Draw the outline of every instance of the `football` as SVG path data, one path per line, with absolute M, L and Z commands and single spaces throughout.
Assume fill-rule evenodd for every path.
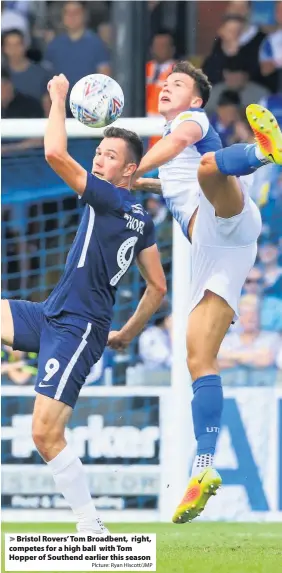
M 70 94 L 70 107 L 74 118 L 78 120 L 86 126 L 99 128 L 107 126 L 119 118 L 122 113 L 124 105 L 124 94 L 119 84 L 111 77 L 101 74 L 91 74 L 80 79 L 73 87 Z

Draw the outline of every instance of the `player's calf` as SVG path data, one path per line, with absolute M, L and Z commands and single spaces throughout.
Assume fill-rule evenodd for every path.
M 87 531 L 102 534 L 107 531 L 99 518 L 91 496 L 87 479 L 83 466 L 73 449 L 66 442 L 64 435 L 66 424 L 72 412 L 72 408 L 64 403 L 40 394 L 38 394 L 36 398 L 33 416 L 33 440 L 40 454 L 46 462 L 53 476 L 58 491 L 62 493 L 68 504 L 71 508 L 77 521 L 77 526 L 78 530 L 83 532 Z
M 225 300 L 208 290 L 203 298 L 189 316 L 187 335 L 187 363 L 193 382 L 193 387 L 192 413 L 195 437 L 197 442 L 197 455 L 193 467 L 193 476 L 206 467 L 212 465 L 216 444 L 220 429 L 223 404 L 222 386 L 217 363 L 217 355 L 221 344 L 234 316 L 234 312 Z

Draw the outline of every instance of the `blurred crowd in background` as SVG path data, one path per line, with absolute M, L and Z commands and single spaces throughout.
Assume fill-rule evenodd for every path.
M 72 86 L 84 75 L 97 72 L 113 75 L 111 57 L 113 32 L 111 20 L 111 2 L 62 2 L 21 0 L 2 2 L 2 118 L 36 118 L 49 116 L 50 102 L 46 87 L 53 74 L 64 73 Z M 253 142 L 253 136 L 245 117 L 245 106 L 257 102 L 266 106 L 275 114 L 282 128 L 282 1 L 276 1 L 258 2 L 235 1 L 215 3 L 221 6 L 219 27 L 210 33 L 210 48 L 188 56 L 193 63 L 202 66 L 214 87 L 206 109 L 212 124 L 220 135 L 224 146 L 239 142 Z M 255 173 L 252 194 L 261 209 L 264 227 L 259 242 L 257 261 L 246 281 L 242 295 L 239 321 L 226 336 L 219 355 L 224 383 L 231 385 L 282 385 L 282 169 L 277 166 L 268 166 Z M 25 204 L 25 223 L 19 231 L 15 224 L 17 207 L 6 202 L 3 208 L 4 225 L 3 288 L 7 297 L 17 293 L 32 300 L 42 300 L 56 283 L 79 220 L 79 213 L 75 199 L 69 197 L 58 200 Z M 171 217 L 160 196 L 146 195 L 145 207 L 153 216 L 163 263 L 168 280 L 169 296 L 153 321 L 126 354 L 114 354 L 107 350 L 88 378 L 87 383 L 137 383 L 169 384 L 171 361 L 171 278 L 172 232 Z M 150 25 L 145 74 L 146 114 L 151 117 L 157 116 L 158 95 L 164 80 L 177 59 L 187 58 L 182 10 L 185 3 L 149 1 Z M 2 346 L 2 369 L 6 382 L 20 384 L 33 383 L 36 372 L 36 355 L 14 352 Z M 133 269 L 120 290 L 115 321 L 117 326 L 122 324 L 133 310 L 144 286 Z M 4 142 L 2 146 L 3 168 L 9 174 L 6 193 L 15 170 L 15 156 L 41 146 L 42 139 Z M 80 142 L 81 162 L 91 161 L 93 151 L 88 142 Z M 52 185 L 51 174 L 41 165 L 41 174 Z M 170 16 L 170 7 L 177 4 L 173 20 Z M 209 10 L 214 2 L 200 2 Z M 30 179 L 35 160 L 31 155 Z M 148 145 L 152 145 L 158 138 L 150 138 Z M 17 241 L 23 234 L 26 241 Z M 47 270 L 42 274 L 42 263 Z M 24 255 L 29 252 L 28 263 Z

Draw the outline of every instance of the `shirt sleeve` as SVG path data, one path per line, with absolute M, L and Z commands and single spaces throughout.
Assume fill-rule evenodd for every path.
M 208 131 L 209 127 L 209 121 L 205 113 L 205 112 L 189 110 L 185 112 L 181 112 L 172 122 L 171 127 L 171 132 L 182 123 L 188 121 L 196 122 L 201 127 L 202 131 L 202 137 L 203 139 L 206 135 Z
M 260 47 L 259 54 L 259 61 L 262 62 L 271 60 L 274 59 L 272 46 L 270 41 L 269 38 L 266 38 L 262 43 Z
M 87 181 L 85 189 L 81 199 L 84 204 L 88 204 L 92 206 L 97 212 L 104 213 L 111 211 L 120 210 L 122 206 L 122 200 L 121 195 L 119 189 L 110 183 L 104 180 L 99 178 L 91 173 L 87 173 Z
M 142 250 L 150 247 L 154 245 L 156 242 L 155 227 L 151 217 L 146 225 L 146 231 L 144 236 L 144 240 L 142 248 Z

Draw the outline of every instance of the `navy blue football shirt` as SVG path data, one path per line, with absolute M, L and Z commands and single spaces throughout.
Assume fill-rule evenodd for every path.
M 118 283 L 133 262 L 138 253 L 151 246 L 155 243 L 155 233 L 153 221 L 141 204 L 136 204 L 136 200 L 127 189 L 117 187 L 88 172 L 86 188 L 81 199 L 86 206 L 75 238 L 67 258 L 64 272 L 60 280 L 44 304 L 44 312 L 47 317 L 57 317 L 63 313 L 68 313 L 105 327 L 109 326 L 112 318 L 115 295 Z

